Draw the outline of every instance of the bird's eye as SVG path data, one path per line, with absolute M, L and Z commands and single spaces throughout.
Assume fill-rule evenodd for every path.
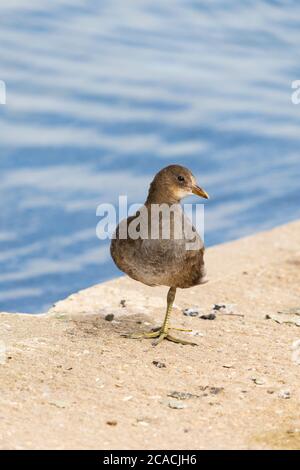
M 184 182 L 185 180 L 186 179 L 182 176 L 180 175 L 179 174 L 178 179 L 180 182 Z

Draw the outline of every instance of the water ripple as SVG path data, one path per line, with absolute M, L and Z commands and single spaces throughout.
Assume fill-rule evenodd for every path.
M 190 166 L 212 198 L 206 210 L 206 243 L 210 245 L 252 233 L 299 217 L 299 143 L 300 107 L 291 103 L 291 82 L 300 78 L 298 55 L 300 32 L 300 3 L 295 1 L 237 1 L 159 0 L 105 0 L 90 2 L 83 0 L 27 0 L 11 0 L 0 4 L 0 78 L 7 84 L 7 105 L 0 107 L 0 175 L 0 310 L 37 312 L 45 309 L 54 301 L 76 290 L 119 274 L 109 259 L 108 243 L 100 243 L 95 234 L 97 205 L 101 202 L 116 202 L 118 193 L 128 194 L 129 202 L 143 201 L 152 175 L 162 166 L 174 162 Z

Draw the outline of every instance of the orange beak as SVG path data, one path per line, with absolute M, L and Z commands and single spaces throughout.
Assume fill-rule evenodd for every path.
M 209 199 L 209 196 L 205 190 L 196 185 L 193 185 L 192 190 L 193 194 L 194 194 L 203 198 L 208 199 Z

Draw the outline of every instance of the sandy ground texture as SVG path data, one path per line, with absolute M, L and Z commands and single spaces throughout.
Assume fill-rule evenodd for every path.
M 295 342 L 300 339 L 300 221 L 273 230 L 206 250 L 206 260 L 210 281 L 205 285 L 178 292 L 171 323 L 179 327 L 191 328 L 193 333 L 176 333 L 199 343 L 197 347 L 179 345 L 165 341 L 153 349 L 151 341 L 123 338 L 121 334 L 160 325 L 164 316 L 167 288 L 150 288 L 125 277 L 92 287 L 57 303 L 47 315 L 0 314 L 0 449 L 75 449 L 79 448 L 100 449 L 269 449 L 300 449 L 300 352 Z M 210 313 L 214 304 L 227 304 L 227 312 L 219 309 L 214 320 L 201 319 L 199 315 Z M 194 317 L 184 316 L 183 309 L 196 306 L 200 313 Z

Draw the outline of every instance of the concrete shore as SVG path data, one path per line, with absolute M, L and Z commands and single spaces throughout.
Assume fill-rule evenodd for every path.
M 300 338 L 300 220 L 266 232 L 208 249 L 206 253 L 206 263 L 210 283 L 178 292 L 171 323 L 178 327 L 191 328 L 193 333 L 176 333 L 198 343 L 197 347 L 179 345 L 165 341 L 154 349 L 148 340 L 125 339 L 122 334 L 159 325 L 164 317 L 167 288 L 150 288 L 124 277 L 81 291 L 58 303 L 45 315 L 0 314 L 0 449 L 7 449 L 224 449 L 300 449 L 300 355 L 297 351 L 297 342 Z M 202 315 L 210 313 L 214 304 L 227 304 L 227 312 L 219 309 L 214 320 L 183 316 L 184 308 L 197 307 Z

